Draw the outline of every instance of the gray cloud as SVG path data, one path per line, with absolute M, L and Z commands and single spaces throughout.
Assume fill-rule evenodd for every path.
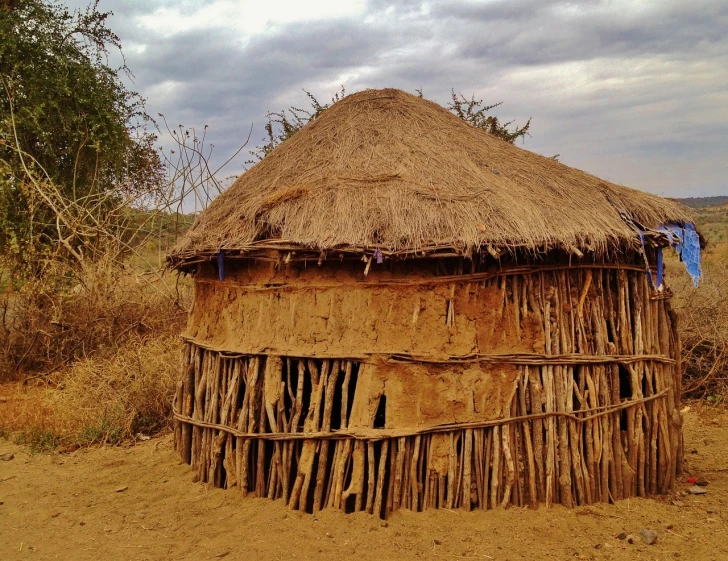
M 159 5 L 181 6 L 170 2 L 129 2 L 102 0 L 101 8 L 115 11 L 110 23 L 125 44 L 128 64 L 136 74 L 135 88 L 147 97 L 151 111 L 165 113 L 173 122 L 199 126 L 208 124 L 220 158 L 245 138 L 251 123 L 255 124 L 253 140 L 261 139 L 265 112 L 307 103 L 302 87 L 326 101 L 342 82 L 350 92 L 367 87 L 399 87 L 411 92 L 422 86 L 426 97 L 445 103 L 451 87 L 484 98 L 486 102 L 505 101 L 495 112 L 501 117 L 521 122 L 533 116 L 533 134 L 524 147 L 548 155 L 560 153 L 563 161 L 611 180 L 671 196 L 712 195 L 728 191 L 728 163 L 722 153 L 728 134 L 728 57 L 728 6 L 723 1 L 653 2 L 635 8 L 632 3 L 540 1 L 436 2 L 370 0 L 362 18 L 346 17 L 278 24 L 260 34 L 244 37 L 226 21 L 168 35 L 141 26 L 139 17 L 154 14 Z M 186 2 L 179 8 L 194 15 L 196 2 Z
M 560 2 L 539 2 L 531 0 L 521 3 L 490 3 L 482 5 L 462 4 L 445 8 L 441 5 L 434 14 L 465 30 L 469 38 L 461 46 L 463 56 L 496 58 L 504 64 L 542 64 L 618 56 L 624 57 L 671 54 L 683 58 L 693 58 L 696 51 L 704 52 L 714 45 L 725 52 L 725 30 L 728 19 L 728 5 L 720 1 L 660 3 L 647 4 L 641 13 L 630 13 L 629 7 L 612 4 L 611 8 L 601 2 L 586 2 L 579 4 Z

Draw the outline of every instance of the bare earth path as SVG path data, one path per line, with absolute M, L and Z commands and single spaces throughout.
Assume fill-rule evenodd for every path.
M 33 455 L 6 440 L 0 440 L 0 455 L 10 452 L 16 456 L 11 461 L 0 461 L 0 560 L 129 560 L 356 559 L 360 561 L 390 559 L 477 559 L 502 561 L 523 559 L 652 560 L 728 560 L 728 415 L 706 417 L 687 413 L 686 441 L 688 462 L 686 476 L 704 476 L 709 483 L 706 496 L 677 495 L 653 500 L 634 499 L 616 504 L 570 509 L 518 509 L 471 512 L 434 511 L 417 514 L 401 511 L 385 523 L 364 514 L 346 515 L 328 510 L 314 516 L 287 511 L 280 502 L 242 498 L 234 491 L 211 489 L 192 482 L 189 468 L 178 461 L 168 436 L 128 448 L 107 448 L 62 455 Z M 658 542 L 650 547 L 639 540 L 632 544 L 614 537 L 622 531 L 637 536 L 640 528 L 657 530 Z M 690 485 L 681 481 L 680 491 Z

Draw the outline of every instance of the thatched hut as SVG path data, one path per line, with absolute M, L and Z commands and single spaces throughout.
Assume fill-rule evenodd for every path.
M 661 284 L 661 249 L 695 233 L 688 210 L 674 202 L 614 184 L 502 141 L 467 124 L 438 105 L 397 90 L 367 90 L 344 98 L 250 169 L 204 211 L 168 257 L 171 268 L 194 274 L 195 300 L 185 335 L 184 368 L 175 401 L 176 447 L 202 481 L 261 497 L 279 498 L 291 508 L 312 511 L 327 507 L 386 515 L 399 508 L 491 508 L 497 505 L 584 504 L 666 492 L 673 487 L 681 462 L 679 341 L 668 292 Z

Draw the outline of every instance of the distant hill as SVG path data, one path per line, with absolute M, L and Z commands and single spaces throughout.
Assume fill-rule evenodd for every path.
M 728 204 L 728 196 L 714 196 L 710 197 L 700 197 L 678 198 L 672 199 L 691 208 L 702 208 L 721 205 Z

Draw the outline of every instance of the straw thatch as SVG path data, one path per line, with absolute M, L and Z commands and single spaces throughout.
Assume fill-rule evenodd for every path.
M 233 253 L 277 245 L 294 245 L 319 251 L 336 250 L 406 253 L 444 247 L 465 251 L 488 245 L 507 248 L 546 249 L 550 247 L 584 247 L 601 250 L 636 241 L 634 232 L 620 217 L 619 211 L 627 211 L 634 219 L 651 228 L 665 221 L 692 221 L 688 210 L 679 204 L 654 195 L 619 186 L 508 143 L 470 125 L 437 104 L 395 89 L 362 91 L 344 98 L 250 169 L 202 213 L 192 228 L 168 256 L 172 266 L 222 250 Z

